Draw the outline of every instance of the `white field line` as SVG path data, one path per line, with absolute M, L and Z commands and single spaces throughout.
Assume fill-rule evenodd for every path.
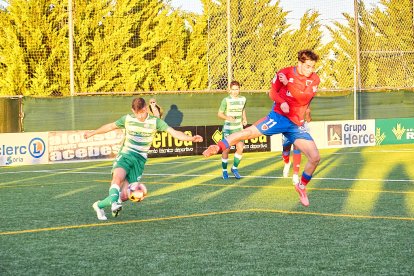
M 68 174 L 79 174 L 102 175 L 109 175 L 107 171 L 103 172 L 98 172 L 76 171 L 72 171 L 72 169 L 61 169 L 57 170 L 39 170 L 29 171 L 9 172 L 4 172 L 0 173 L 0 174 L 9 174 L 32 173 L 48 173 L 53 174 L 58 172 Z M 321 177 L 313 177 L 312 180 L 324 180 L 347 181 L 372 181 L 395 182 L 414 182 L 414 179 L 391 179 L 369 178 L 343 178 Z M 144 173 L 144 176 L 151 176 L 174 177 L 218 177 L 221 175 L 215 174 L 186 174 L 182 173 L 178 174 L 170 173 Z M 243 178 L 260 179 L 284 179 L 284 176 L 255 176 L 243 175 Z

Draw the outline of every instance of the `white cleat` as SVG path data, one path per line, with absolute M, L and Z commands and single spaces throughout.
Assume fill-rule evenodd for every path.
M 287 178 L 288 177 L 290 168 L 291 162 L 287 163 L 286 165 L 286 163 L 284 164 L 283 173 L 283 177 Z
M 98 202 L 100 201 L 96 201 L 92 206 L 95 211 L 97 215 L 97 218 L 100 220 L 107 220 L 107 218 L 105 214 L 105 211 L 104 210 L 99 208 L 98 206 Z
M 298 184 L 299 182 L 299 176 L 297 174 L 293 174 L 292 178 L 293 184 L 294 185 Z
M 113 217 L 117 217 L 119 214 L 119 213 L 122 209 L 122 204 L 118 202 L 113 202 L 111 206 L 112 215 Z

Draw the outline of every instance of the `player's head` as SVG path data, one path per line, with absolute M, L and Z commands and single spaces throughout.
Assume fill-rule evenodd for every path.
M 240 84 L 239 82 L 234 80 L 230 84 L 230 88 L 229 92 L 233 97 L 237 97 L 239 95 L 240 91 Z
M 148 114 L 147 113 L 147 106 L 145 100 L 142 98 L 134 98 L 132 101 L 132 111 L 135 115 L 137 119 L 144 122 Z
M 155 99 L 156 98 L 152 98 L 149 100 L 149 104 L 153 106 L 155 106 L 157 103 Z
M 299 74 L 309 77 L 315 70 L 315 65 L 318 60 L 319 60 L 319 56 L 311 50 L 307 49 L 298 52 L 298 70 Z

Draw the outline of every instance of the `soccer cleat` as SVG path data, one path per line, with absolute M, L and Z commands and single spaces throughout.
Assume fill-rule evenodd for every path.
M 288 177 L 290 168 L 291 162 L 287 163 L 284 164 L 283 173 L 283 177 L 287 178 Z
M 232 168 L 231 171 L 234 175 L 236 179 L 240 179 L 241 177 L 239 173 L 237 168 Z
M 293 174 L 292 178 L 293 184 L 294 185 L 298 184 L 299 182 L 299 176 L 297 174 Z
M 204 151 L 203 152 L 204 157 L 209 157 L 218 153 L 220 149 L 218 145 L 211 145 Z
M 222 174 L 222 178 L 226 180 L 227 179 L 229 178 L 228 173 L 227 171 L 223 171 Z
M 299 193 L 299 197 L 302 205 L 306 207 L 309 206 L 309 201 L 306 192 L 306 187 L 302 184 L 300 182 L 295 185 L 296 192 L 297 191 Z
M 98 202 L 100 201 L 96 201 L 92 206 L 95 211 L 97 215 L 97 218 L 100 220 L 107 220 L 107 218 L 105 214 L 104 210 L 98 207 Z
M 118 202 L 113 202 L 111 206 L 112 215 L 113 217 L 117 217 L 119 214 L 119 213 L 122 209 L 122 204 L 121 204 Z

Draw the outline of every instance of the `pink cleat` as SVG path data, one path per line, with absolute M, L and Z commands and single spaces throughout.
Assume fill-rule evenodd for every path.
M 218 153 L 220 149 L 218 145 L 210 145 L 203 153 L 203 154 L 205 157 L 209 157 Z
M 300 182 L 295 185 L 296 192 L 297 191 L 299 194 L 300 200 L 302 205 L 306 207 L 310 206 L 309 205 L 309 201 L 306 192 L 306 187 L 302 184 Z

